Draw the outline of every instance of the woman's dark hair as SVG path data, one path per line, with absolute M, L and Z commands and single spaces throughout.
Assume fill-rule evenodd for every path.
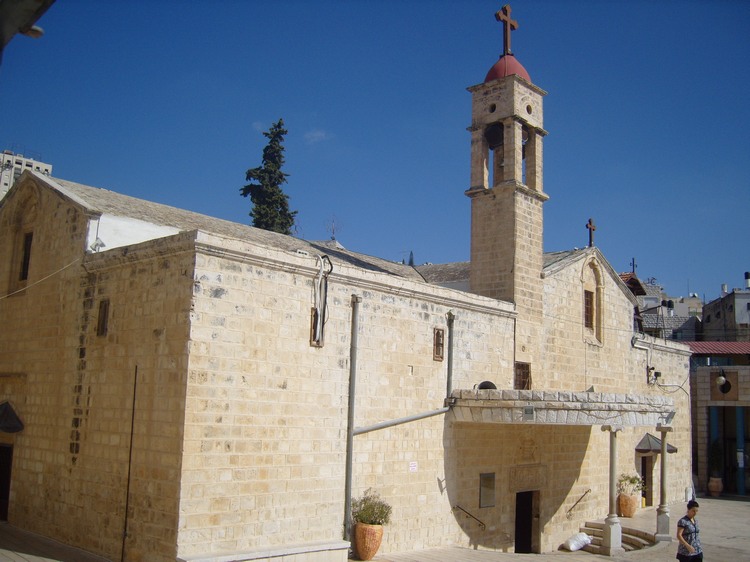
M 698 502 L 694 500 L 690 500 L 687 504 L 687 508 L 688 510 L 699 507 L 699 506 Z

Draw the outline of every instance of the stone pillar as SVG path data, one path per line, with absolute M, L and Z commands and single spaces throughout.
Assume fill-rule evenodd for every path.
M 488 146 L 482 129 L 477 126 L 471 130 L 471 149 L 470 190 L 483 189 L 487 189 L 489 173 L 488 164 Z
M 735 408 L 736 418 L 736 448 L 738 469 L 737 472 L 737 493 L 740 495 L 746 495 L 746 490 L 745 475 L 747 469 L 744 462 L 745 450 L 744 444 L 745 442 L 745 434 L 744 407 L 739 406 Z
M 622 545 L 622 531 L 619 519 L 617 515 L 617 432 L 621 431 L 621 427 L 617 426 L 603 425 L 600 430 L 610 432 L 609 478 L 609 513 L 605 520 L 603 532 L 601 553 L 610 556 L 618 555 L 624 552 Z
M 502 177 L 496 176 L 494 185 L 498 185 L 503 181 L 515 181 L 518 183 L 523 183 L 523 159 L 522 155 L 523 143 L 522 139 L 523 133 L 522 123 L 513 117 L 504 120 L 504 135 L 503 160 Z
M 660 462 L 661 466 L 660 485 L 660 503 L 657 509 L 657 515 L 655 539 L 659 542 L 671 542 L 670 525 L 670 516 L 667 497 L 667 446 L 667 434 L 672 431 L 672 427 L 659 424 L 656 429 L 661 434 L 661 455 Z

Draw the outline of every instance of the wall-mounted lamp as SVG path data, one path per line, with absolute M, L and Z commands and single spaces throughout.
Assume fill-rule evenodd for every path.
M 105 247 L 106 245 L 98 236 L 92 245 L 90 247 L 91 251 L 96 252 Z
M 721 387 L 727 382 L 724 370 L 722 369 L 721 368 L 719 376 L 716 378 L 715 382 L 718 387 Z

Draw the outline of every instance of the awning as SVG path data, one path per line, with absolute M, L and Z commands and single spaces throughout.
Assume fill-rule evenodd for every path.
M 613 393 L 532 390 L 488 389 L 470 389 L 454 389 L 447 403 L 456 422 L 585 426 L 618 425 L 624 427 L 655 427 L 664 421 L 675 408 L 671 397 L 656 395 L 617 394 Z
M 19 418 L 9 402 L 6 401 L 0 404 L 0 431 L 8 433 L 14 433 L 19 432 L 24 429 L 23 423 Z
M 647 432 L 636 447 L 635 450 L 640 453 L 654 453 L 652 452 L 661 453 L 661 440 Z M 679 450 L 667 442 L 667 453 L 675 453 Z

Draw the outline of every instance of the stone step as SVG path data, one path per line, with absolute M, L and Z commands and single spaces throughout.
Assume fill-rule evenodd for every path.
M 656 541 L 653 533 L 627 527 L 621 527 L 622 535 L 621 541 L 623 549 L 627 552 L 644 549 L 654 545 Z M 580 528 L 580 532 L 586 533 L 592 540 L 591 544 L 583 548 L 584 551 L 595 554 L 602 554 L 601 548 L 604 531 L 604 523 L 600 522 L 586 521 Z

